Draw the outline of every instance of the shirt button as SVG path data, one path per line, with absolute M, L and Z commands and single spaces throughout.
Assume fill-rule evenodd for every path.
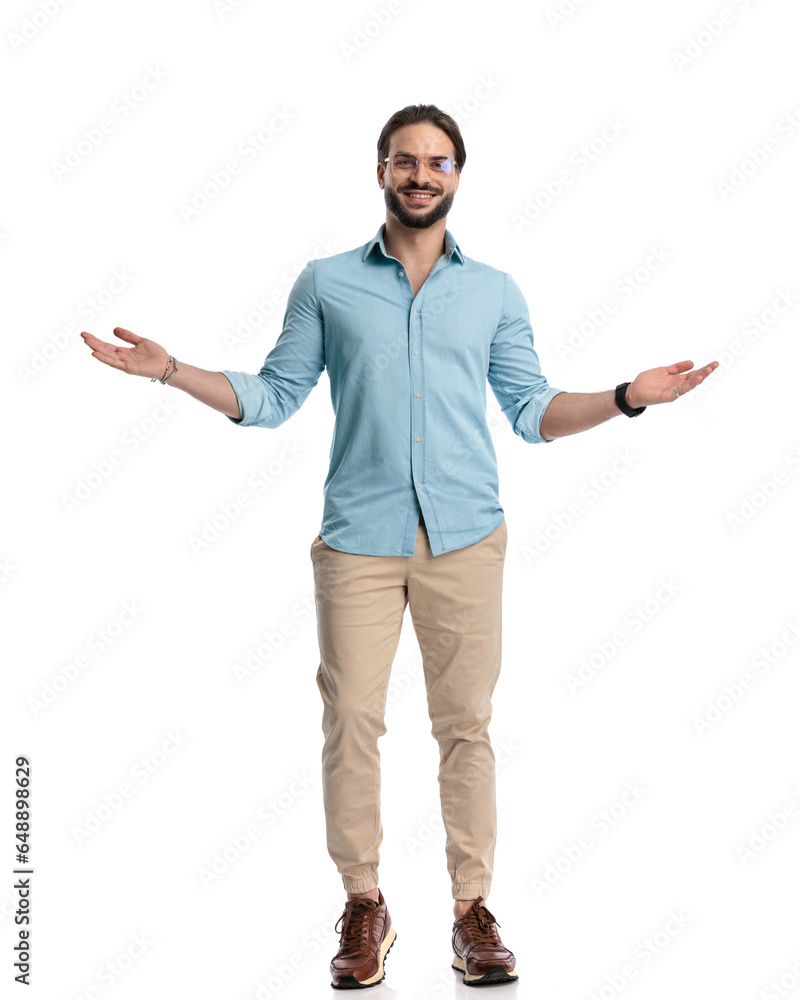
M 420 393 L 418 391 L 416 394 L 417 399 L 418 398 L 420 397 Z
M 419 482 L 417 482 L 416 485 L 417 487 L 421 487 L 421 483 Z
M 417 310 L 415 308 L 413 311 L 414 316 L 415 315 L 417 314 Z
M 401 278 L 404 277 L 404 272 L 400 270 L 399 275 Z
M 417 442 L 419 442 L 421 441 L 421 437 L 417 436 L 416 439 Z
M 414 351 L 414 355 L 418 355 L 419 351 L 415 349 Z

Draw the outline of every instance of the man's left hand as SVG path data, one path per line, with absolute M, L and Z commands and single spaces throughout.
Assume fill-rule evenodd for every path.
M 695 371 L 693 370 L 693 362 L 687 360 L 665 367 L 659 367 L 642 372 L 631 382 L 626 391 L 625 399 L 632 408 L 676 401 L 680 397 L 698 386 L 720 365 L 715 361 Z

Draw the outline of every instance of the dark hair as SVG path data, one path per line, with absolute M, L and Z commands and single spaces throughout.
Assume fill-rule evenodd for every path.
M 458 124 L 451 116 L 434 105 L 408 105 L 393 114 L 383 127 L 378 142 L 378 159 L 381 164 L 389 154 L 390 136 L 394 131 L 408 125 L 423 123 L 429 123 L 441 129 L 448 135 L 454 146 L 456 167 L 459 171 L 463 168 L 466 158 L 465 146 Z

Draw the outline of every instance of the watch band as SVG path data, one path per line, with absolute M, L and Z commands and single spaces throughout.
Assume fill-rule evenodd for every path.
M 625 393 L 630 382 L 624 382 L 616 386 L 615 395 L 615 401 L 619 409 L 628 417 L 636 417 L 646 410 L 646 406 L 635 408 L 630 407 L 625 400 Z

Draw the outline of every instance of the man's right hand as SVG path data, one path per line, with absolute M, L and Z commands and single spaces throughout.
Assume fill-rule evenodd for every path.
M 118 327 L 113 330 L 116 336 L 135 346 L 128 348 L 101 341 L 90 333 L 82 332 L 81 336 L 92 351 L 92 356 L 104 363 L 132 375 L 161 379 L 165 373 L 169 356 L 164 348 L 152 341 L 137 335 L 126 329 Z
M 118 327 L 113 331 L 116 336 L 133 345 L 129 348 L 103 342 L 87 332 L 82 332 L 81 336 L 92 351 L 92 356 L 105 364 L 130 374 L 161 380 L 167 373 L 170 377 L 167 385 L 184 391 L 205 404 L 239 422 L 243 419 L 237 396 L 232 384 L 223 372 L 209 371 L 192 366 L 182 361 L 177 371 L 172 364 L 168 373 L 167 365 L 170 356 L 161 346 L 126 329 Z

